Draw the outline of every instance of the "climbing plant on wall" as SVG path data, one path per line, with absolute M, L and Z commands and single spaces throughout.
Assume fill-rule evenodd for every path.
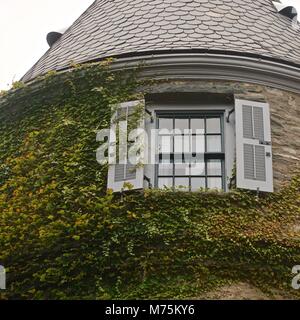
M 266 290 L 277 288 L 296 296 L 297 292 L 291 288 L 291 267 L 300 263 L 300 251 L 299 234 L 293 228 L 300 218 L 299 175 L 295 174 L 294 179 L 279 192 L 268 196 L 237 190 L 233 190 L 227 194 L 217 191 L 188 193 L 178 191 L 158 190 L 133 191 L 119 195 L 106 190 L 107 167 L 96 163 L 96 131 L 109 127 L 111 112 L 110 105 L 140 97 L 141 82 L 137 80 L 137 71 L 110 72 L 110 60 L 101 63 L 82 66 L 73 66 L 73 71 L 60 74 L 51 73 L 29 85 L 17 86 L 16 90 L 2 95 L 0 106 L 0 263 L 7 268 L 7 291 L 0 293 L 3 298 L 47 299 L 112 298 L 163 298 L 192 296 L 227 281 L 248 281 Z

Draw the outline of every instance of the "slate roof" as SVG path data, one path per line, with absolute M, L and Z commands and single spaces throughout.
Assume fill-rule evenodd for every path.
M 118 56 L 125 54 L 137 54 L 151 52 L 167 51 L 171 53 L 176 50 L 205 50 L 205 49 L 246 54 L 253 54 L 269 58 L 277 59 L 292 63 L 300 66 L 300 31 L 293 27 L 290 19 L 279 14 L 271 0 L 96 0 L 26 74 L 22 80 L 28 81 L 51 70 L 61 70 L 69 67 L 71 62 L 80 63 L 97 60 L 105 57 Z

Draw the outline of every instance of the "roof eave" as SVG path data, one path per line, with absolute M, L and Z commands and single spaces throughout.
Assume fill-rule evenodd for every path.
M 190 79 L 225 80 L 254 83 L 265 85 L 298 93 L 300 93 L 300 65 L 294 63 L 268 57 L 264 57 L 256 55 L 247 55 L 235 52 L 224 52 L 213 50 L 175 50 L 177 51 L 144 52 L 132 54 L 126 54 L 115 57 L 112 66 L 112 70 L 121 70 L 135 68 L 142 65 L 141 76 L 156 79 L 168 79 L 172 78 L 181 79 Z M 62 73 L 73 70 L 70 68 L 56 70 Z M 96 63 L 106 58 L 101 58 L 88 63 Z M 27 83 L 35 82 L 33 79 Z

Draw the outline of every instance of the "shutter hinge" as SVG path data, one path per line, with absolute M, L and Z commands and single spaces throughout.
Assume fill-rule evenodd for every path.
M 271 144 L 271 142 L 270 141 L 266 141 L 260 140 L 259 143 L 261 145 L 270 146 Z
M 226 118 L 226 122 L 229 123 L 230 121 L 230 117 L 233 112 L 235 112 L 235 108 L 231 109 L 228 113 Z
M 256 197 L 259 198 L 260 194 L 260 188 L 258 186 L 256 193 Z
M 154 121 L 154 118 L 152 112 L 145 108 L 145 112 L 150 116 L 151 123 L 155 122 Z
M 147 181 L 149 188 L 150 189 L 152 189 L 152 185 L 151 180 L 150 178 L 144 175 L 144 180 Z

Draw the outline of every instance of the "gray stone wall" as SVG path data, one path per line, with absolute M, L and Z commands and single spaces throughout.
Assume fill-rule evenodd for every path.
M 150 93 L 194 92 L 201 93 L 214 93 L 223 94 L 228 101 L 233 100 L 233 97 L 258 101 L 264 101 L 270 103 L 271 117 L 273 156 L 274 180 L 275 190 L 277 190 L 289 181 L 293 175 L 300 167 L 300 95 L 295 94 L 290 92 L 254 84 L 243 83 L 227 81 L 205 81 L 199 80 L 179 81 L 171 80 L 167 81 L 163 80 L 152 85 L 146 90 Z
M 265 94 L 266 98 L 270 105 L 271 111 L 272 141 L 273 139 L 273 159 L 275 186 L 278 187 L 290 179 L 294 172 L 299 169 L 300 159 L 300 95 L 298 95 L 283 91 L 269 88 L 263 88 L 263 93 Z

